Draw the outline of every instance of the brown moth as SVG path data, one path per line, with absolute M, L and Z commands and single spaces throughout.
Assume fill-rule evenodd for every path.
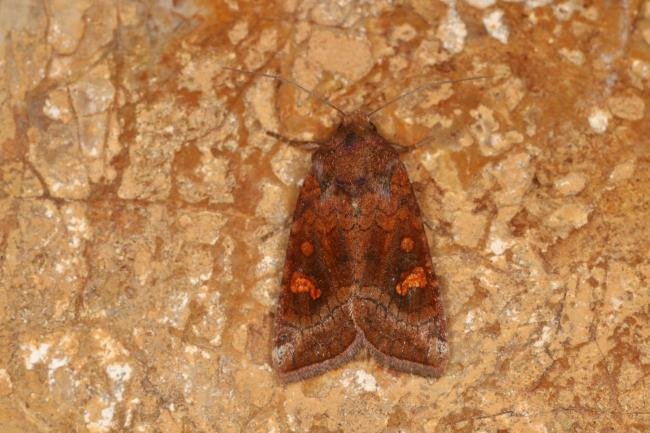
M 348 115 L 325 100 L 317 98 L 343 115 L 342 121 L 333 136 L 313 153 L 311 169 L 303 181 L 293 216 L 274 327 L 272 362 L 282 381 L 289 382 L 304 379 L 337 367 L 351 358 L 364 346 L 378 362 L 396 370 L 435 377 L 441 374 L 448 360 L 448 345 L 446 319 L 418 204 L 403 163 L 393 145 L 379 135 L 369 118 L 372 114 L 401 98 L 429 85 L 455 82 L 484 77 L 430 83 L 403 94 L 369 114 L 358 112 Z M 288 82 L 310 93 L 302 86 L 274 75 L 258 74 Z
M 447 361 L 448 344 L 445 315 L 418 204 L 404 166 L 394 148 L 379 134 L 364 114 L 356 113 L 345 118 L 333 137 L 313 154 L 311 170 L 304 180 L 295 209 L 287 251 L 278 310 L 276 314 L 272 358 L 282 380 L 293 381 L 315 375 L 336 367 L 354 356 L 361 347 L 366 347 L 378 361 L 394 369 L 429 376 L 439 376 Z

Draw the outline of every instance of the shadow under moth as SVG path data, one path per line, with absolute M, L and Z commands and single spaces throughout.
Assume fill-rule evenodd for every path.
M 334 368 L 351 359 L 364 346 L 378 362 L 393 369 L 425 376 L 440 376 L 448 359 L 446 319 L 418 204 L 404 166 L 395 147 L 379 135 L 369 117 L 379 110 L 366 114 L 358 112 L 348 115 L 325 100 L 318 99 L 342 114 L 343 119 L 333 136 L 313 153 L 311 169 L 303 181 L 293 216 L 274 327 L 272 362 L 282 381 L 291 382 L 317 375 Z M 288 82 L 310 92 L 298 84 L 274 75 L 258 74 Z M 443 81 L 448 84 L 469 79 Z M 381 108 L 408 94 L 401 95 Z

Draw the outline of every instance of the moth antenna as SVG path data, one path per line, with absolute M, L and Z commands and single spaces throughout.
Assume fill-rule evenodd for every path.
M 385 103 L 378 108 L 374 110 L 367 114 L 368 119 L 370 117 L 379 111 L 396 102 L 401 99 L 419 91 L 426 88 L 438 85 L 455 83 L 474 80 L 492 78 L 491 76 L 475 76 L 465 78 L 448 80 L 444 80 L 432 82 L 419 86 L 411 90 L 401 94 Z
M 286 83 L 292 85 L 301 90 L 305 92 L 318 101 L 327 106 L 333 109 L 344 117 L 348 115 L 342 110 L 323 97 L 319 96 L 312 91 L 308 89 L 300 84 L 294 81 L 275 74 L 266 73 L 235 68 L 224 66 L 221 68 L 228 70 L 269 78 L 275 79 L 281 82 Z

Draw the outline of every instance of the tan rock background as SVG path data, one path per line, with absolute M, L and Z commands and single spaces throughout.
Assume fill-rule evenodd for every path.
M 634 0 L 257 1 L 253 0 L 1 0 L 0 11 L 0 432 L 649 432 L 650 425 L 650 1 Z M 300 183 L 309 166 L 309 150 L 267 136 L 267 129 L 295 139 L 325 139 L 338 121 L 335 112 L 289 84 L 228 70 L 224 66 L 277 74 L 300 83 L 345 110 L 372 109 L 409 90 L 437 80 L 489 74 L 490 79 L 425 88 L 385 108 L 372 118 L 385 137 L 407 146 L 432 137 L 403 156 L 423 210 L 449 317 L 452 359 L 443 377 L 436 380 L 396 373 L 379 366 L 365 354 L 343 368 L 304 382 L 283 387 L 270 367 L 270 331 L 291 214 Z

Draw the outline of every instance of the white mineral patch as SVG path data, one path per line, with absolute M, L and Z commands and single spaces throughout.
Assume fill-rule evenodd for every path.
M 70 359 L 66 356 L 62 358 L 55 358 L 49 363 L 48 368 L 48 381 L 50 385 L 55 383 L 54 373 L 55 375 L 56 370 L 68 364 Z
M 37 346 L 33 346 L 29 345 L 23 346 L 23 349 L 29 352 L 27 357 L 25 359 L 25 365 L 26 369 L 31 370 L 34 366 L 36 364 L 44 361 L 50 347 L 49 344 L 42 343 Z
M 502 240 L 498 238 L 494 238 L 490 243 L 490 249 L 494 255 L 500 255 L 505 252 L 507 248 L 507 244 Z
M 496 3 L 496 0 L 465 0 L 465 2 L 472 6 L 480 9 L 484 9 L 493 5 Z
M 552 0 L 526 0 L 526 6 L 531 9 L 546 6 L 552 3 L 554 1 Z
M 159 319 L 159 323 L 166 324 L 177 328 L 182 326 L 187 314 L 187 307 L 190 299 L 189 294 L 185 292 L 181 292 L 171 296 L 169 300 L 169 309 L 167 314 L 163 317 Z
M 13 388 L 13 384 L 10 376 L 4 368 L 0 368 L 0 396 L 8 395 L 12 392 Z
M 185 346 L 184 352 L 188 354 L 193 355 L 197 354 L 197 353 L 205 359 L 211 359 L 211 357 L 210 353 L 194 345 L 190 345 Z
M 474 325 L 475 313 L 474 311 L 469 311 L 464 322 L 465 326 L 465 333 L 467 333 L 471 331 Z
M 124 382 L 129 380 L 131 376 L 132 370 L 129 364 L 125 363 L 115 363 L 109 364 L 106 368 L 106 372 L 110 379 L 116 382 Z
M 97 328 L 92 331 L 92 336 L 95 342 L 97 349 L 97 353 L 101 358 L 102 363 L 106 365 L 117 358 L 123 356 L 128 356 L 129 352 L 123 347 L 121 343 L 114 338 L 106 331 L 100 328 Z
M 455 0 L 447 0 L 448 7 L 448 12 L 446 17 L 439 26 L 437 35 L 442 40 L 443 46 L 447 51 L 455 54 L 461 52 L 464 46 L 465 39 L 467 35 L 467 30 L 466 26 L 458 14 L 455 8 Z
M 66 225 L 68 230 L 72 232 L 84 233 L 88 230 L 88 226 L 86 218 L 81 218 L 73 216 L 68 217 L 70 218 L 66 218 Z
M 483 23 L 489 35 L 504 44 L 508 43 L 509 34 L 509 30 L 503 20 L 504 13 L 501 9 L 497 9 L 491 12 L 490 12 L 483 17 Z
M 125 387 L 125 383 L 129 381 L 132 373 L 132 369 L 129 364 L 125 363 L 111 363 L 106 368 L 106 372 L 109 378 L 115 383 L 115 387 L 114 394 L 117 401 L 122 401 Z
M 607 130 L 610 114 L 602 109 L 594 109 L 589 116 L 588 120 L 589 124 L 593 131 L 599 134 L 603 133 Z
M 185 352 L 191 354 L 198 353 L 199 349 L 197 346 L 193 345 L 187 345 L 184 350 Z
M 44 114 L 50 118 L 54 120 L 56 120 L 60 119 L 62 112 L 61 114 L 61 109 L 56 105 L 49 99 L 48 98 L 45 102 L 43 109 Z
M 357 383 L 362 390 L 366 392 L 376 392 L 377 388 L 376 379 L 372 375 L 368 373 L 364 370 L 357 370 L 355 374 L 355 379 Z
M 107 432 L 111 430 L 113 426 L 113 420 L 115 409 L 115 403 L 111 403 L 102 409 L 101 410 L 98 417 L 93 417 L 92 415 L 88 410 L 84 411 L 84 420 L 86 424 L 87 429 L 92 433 L 102 433 Z
M 355 389 L 359 392 L 376 392 L 378 388 L 375 377 L 361 368 L 353 372 L 346 372 L 340 382 L 345 387 L 353 385 Z
M 256 266 L 256 276 L 262 276 L 268 274 L 272 269 L 277 269 L 280 264 L 278 258 L 278 257 L 270 255 L 264 255 L 259 261 Z
M 208 272 L 204 273 L 197 276 L 191 276 L 190 275 L 189 280 L 192 285 L 196 285 L 206 281 L 209 280 L 212 275 L 212 271 Z
M 550 341 L 552 333 L 552 328 L 548 326 L 544 326 L 542 329 L 541 335 L 539 339 L 533 344 L 534 347 L 538 347 L 538 348 L 542 347 Z
M 133 412 L 136 406 L 140 404 L 140 399 L 136 398 L 130 400 L 127 404 L 126 414 L 125 412 L 123 427 L 129 427 L 132 425 L 133 417 Z

